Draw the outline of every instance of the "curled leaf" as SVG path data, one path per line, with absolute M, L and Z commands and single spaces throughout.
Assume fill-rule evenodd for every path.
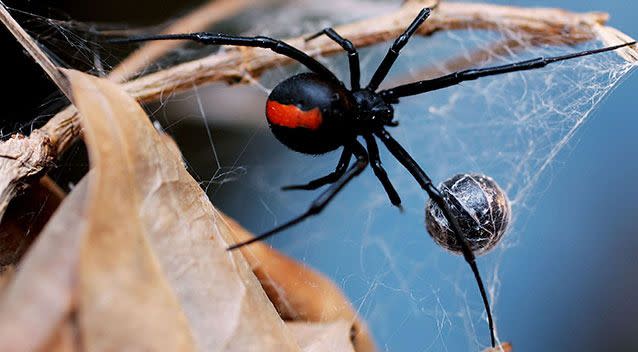
M 201 188 L 185 169 L 181 159 L 165 145 L 139 105 L 118 86 L 113 83 L 74 71 L 66 71 L 74 94 L 74 102 L 82 116 L 93 169 L 91 177 L 91 200 L 88 210 L 91 217 L 90 234 L 82 255 L 81 272 L 81 303 L 79 311 L 80 324 L 95 341 L 103 334 L 119 337 L 112 342 L 147 340 L 149 348 L 162 346 L 162 350 L 176 350 L 186 345 L 191 333 L 195 345 L 202 350 L 244 351 L 248 350 L 275 351 L 298 350 L 297 345 L 265 295 L 240 254 L 225 252 L 230 237 Z
M 74 304 L 80 248 L 85 231 L 85 182 L 81 182 L 76 188 L 62 203 L 20 264 L 20 269 L 7 285 L 0 299 L 0 341 L 2 341 L 2 351 L 38 351 L 56 334 L 60 325 L 70 313 Z

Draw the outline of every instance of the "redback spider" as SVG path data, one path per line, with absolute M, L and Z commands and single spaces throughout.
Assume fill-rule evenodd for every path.
M 229 247 L 232 250 L 272 236 L 321 212 L 340 191 L 369 165 L 383 187 L 393 205 L 400 207 L 401 200 L 381 164 L 376 138 L 380 140 L 394 157 L 404 166 L 430 198 L 432 202 L 440 208 L 453 233 L 453 238 L 471 269 L 477 283 L 487 315 L 492 347 L 495 343 L 493 320 L 489 303 L 473 252 L 481 249 L 471 245 L 443 193 L 433 184 L 431 179 L 410 155 L 391 135 L 385 128 L 395 126 L 393 105 L 399 103 L 399 98 L 420 94 L 453 86 L 462 82 L 488 76 L 541 68 L 552 63 L 618 49 L 637 43 L 633 42 L 608 47 L 552 57 L 543 57 L 497 66 L 455 72 L 438 78 L 419 81 L 379 91 L 379 87 L 398 57 L 402 49 L 424 21 L 429 17 L 431 10 L 427 8 L 422 10 L 404 32 L 397 38 L 365 87 L 360 86 L 360 64 L 357 50 L 350 41 L 342 37 L 333 28 L 327 28 L 306 39 L 310 40 L 321 35 L 325 35 L 342 47 L 348 55 L 351 85 L 350 90 L 325 66 L 310 56 L 280 40 L 262 36 L 247 37 L 205 32 L 185 34 L 138 36 L 110 41 L 120 43 L 129 43 L 153 40 L 190 40 L 208 45 L 228 45 L 265 48 L 295 60 L 308 68 L 311 72 L 297 74 L 279 83 L 271 92 L 266 103 L 266 117 L 272 132 L 278 140 L 292 150 L 307 154 L 323 154 L 343 147 L 341 157 L 334 171 L 327 175 L 304 184 L 287 186 L 283 190 L 313 190 L 325 185 L 330 185 L 312 203 L 304 213 L 252 239 Z M 365 142 L 366 148 L 357 140 L 361 136 Z M 353 155 L 357 161 L 351 165 Z

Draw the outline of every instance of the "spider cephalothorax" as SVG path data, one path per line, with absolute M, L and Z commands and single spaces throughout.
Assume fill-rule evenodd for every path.
M 332 72 L 312 57 L 280 40 L 262 36 L 252 37 L 235 36 L 218 33 L 198 33 L 145 36 L 113 41 L 126 43 L 153 40 L 187 39 L 210 45 L 232 45 L 265 48 L 295 60 L 308 68 L 312 72 L 295 75 L 283 81 L 273 89 L 266 103 L 266 116 L 272 131 L 278 140 L 291 149 L 305 154 L 323 154 L 344 147 L 336 169 L 332 173 L 302 185 L 285 186 L 284 190 L 299 189 L 310 190 L 327 186 L 304 213 L 281 225 L 248 241 L 231 246 L 229 250 L 235 249 L 276 234 L 312 216 L 319 214 L 340 191 L 369 165 L 373 170 L 393 205 L 400 206 L 401 201 L 381 164 L 376 139 L 380 140 L 390 152 L 410 173 L 430 198 L 429 211 L 442 213 L 444 219 L 437 219 L 446 226 L 441 226 L 440 236 L 454 236 L 453 240 L 437 237 L 439 243 L 453 244 L 452 249 L 461 253 L 473 272 L 484 304 L 489 325 L 492 347 L 496 343 L 491 312 L 485 289 L 475 259 L 475 255 L 465 233 L 470 233 L 474 229 L 462 227 L 477 223 L 465 210 L 461 211 L 458 205 L 453 212 L 448 203 L 450 196 L 441 192 L 410 154 L 386 131 L 385 126 L 394 126 L 392 105 L 398 103 L 400 98 L 424 93 L 456 85 L 462 82 L 499 74 L 541 68 L 551 63 L 604 52 L 635 44 L 635 42 L 560 56 L 534 59 L 503 65 L 456 72 L 437 78 L 402 85 L 382 91 L 377 90 L 398 57 L 401 50 L 430 14 L 431 9 L 423 9 L 403 33 L 394 42 L 366 87 L 360 87 L 360 67 L 357 50 L 354 45 L 330 27 L 306 39 L 327 35 L 348 53 L 351 89 L 347 88 Z M 506 222 L 502 222 L 494 233 L 502 236 Z M 359 142 L 358 137 L 363 137 L 366 147 Z M 353 155 L 357 161 L 351 165 Z

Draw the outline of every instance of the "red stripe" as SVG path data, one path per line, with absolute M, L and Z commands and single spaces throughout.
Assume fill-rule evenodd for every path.
M 322 123 L 322 115 L 318 107 L 308 111 L 305 111 L 294 105 L 284 105 L 272 100 L 268 100 L 266 106 L 266 115 L 269 122 L 279 126 L 291 128 L 306 128 L 312 130 L 318 129 Z

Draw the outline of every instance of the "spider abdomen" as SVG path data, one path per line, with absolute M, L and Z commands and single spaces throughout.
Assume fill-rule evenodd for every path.
M 291 77 L 278 84 L 269 95 L 266 105 L 266 116 L 272 131 L 277 139 L 286 146 L 296 151 L 309 154 L 322 154 L 336 149 L 343 144 L 348 138 L 352 138 L 349 126 L 352 120 L 352 113 L 354 105 L 350 92 L 338 82 L 327 80 L 314 73 L 303 73 Z

